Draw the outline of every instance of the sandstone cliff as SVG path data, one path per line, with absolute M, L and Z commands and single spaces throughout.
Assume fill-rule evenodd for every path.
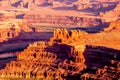
M 63 44 L 55 44 L 51 46 L 46 42 L 36 42 L 32 44 L 30 44 L 28 48 L 23 51 L 25 52 L 20 53 L 17 58 L 17 61 L 13 61 L 7 64 L 5 68 L 6 69 L 1 70 L 0 73 L 0 77 L 3 78 L 23 78 L 34 78 L 50 80 L 56 79 L 61 80 L 65 78 L 69 78 L 69 76 L 76 76 L 76 74 L 80 74 L 80 72 L 86 68 L 86 65 L 84 63 L 85 61 L 81 51 L 76 51 L 74 48 L 74 46 L 70 46 Z M 74 79 L 73 77 L 72 79 Z
M 55 30 L 54 31 L 53 36 L 50 40 L 50 41 L 55 42 L 66 43 L 71 42 L 71 43 L 75 41 L 76 40 L 77 42 L 78 38 L 80 41 L 80 38 L 82 43 L 82 37 L 87 35 L 89 33 L 79 30 L 72 30 L 68 31 L 65 29 L 57 29 Z
M 89 79 L 119 79 L 120 69 L 120 64 L 119 66 L 120 58 L 120 52 L 119 50 L 115 50 L 113 49 L 100 46 L 86 45 L 83 40 L 83 43 L 82 41 L 83 36 L 88 36 L 88 34 L 84 32 L 78 30 L 74 30 L 68 31 L 65 29 L 59 29 L 55 30 L 52 38 L 51 38 L 49 42 L 43 42 L 39 41 L 29 45 L 24 51 L 19 53 L 16 61 L 11 61 L 10 63 L 6 64 L 6 66 L 4 69 L 0 70 L 0 78 L 3 79 L 19 79 L 17 78 L 24 79 L 40 79 L 51 80 L 55 79 L 62 80 L 66 79 L 67 80 L 73 80 L 84 79 L 82 80 Z M 80 39 L 82 40 L 78 40 L 79 39 Z
M 29 14 L 25 14 L 24 19 L 26 21 L 28 21 L 28 23 L 35 24 L 41 24 L 39 23 L 43 24 L 47 24 L 51 25 L 51 24 L 55 26 L 55 25 L 59 26 L 57 25 L 66 26 L 64 25 L 69 26 L 74 26 L 85 27 L 96 26 L 100 26 L 98 25 L 102 24 L 100 19 L 88 18 L 73 16 L 66 16 L 52 15 L 43 15 Z

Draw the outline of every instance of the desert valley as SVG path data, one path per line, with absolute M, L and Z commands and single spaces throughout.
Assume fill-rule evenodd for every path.
M 0 0 L 0 80 L 120 80 L 120 0 Z

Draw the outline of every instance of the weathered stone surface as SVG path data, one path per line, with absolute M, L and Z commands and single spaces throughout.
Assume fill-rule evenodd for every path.
M 5 78 L 38 78 L 53 80 L 54 79 L 59 79 L 59 80 L 64 78 L 65 77 L 71 76 L 77 74 L 86 68 L 84 57 L 83 55 L 82 57 L 82 52 L 74 49 L 74 46 L 70 46 L 63 44 L 54 44 L 51 46 L 46 42 L 36 42 L 32 44 L 30 44 L 28 48 L 23 51 L 25 52 L 20 53 L 17 58 L 17 61 L 13 61 L 7 64 L 5 68 L 5 69 L 0 71 L 0 77 Z
M 66 26 L 64 25 L 69 26 L 81 26 L 86 27 L 95 26 L 99 26 L 101 24 L 101 20 L 100 19 L 86 18 L 74 16 L 66 16 L 52 15 L 41 15 L 37 14 L 39 15 L 31 14 L 25 14 L 24 18 L 26 22 L 27 21 L 29 23 L 34 24 L 38 24 L 42 23 L 43 24 L 47 24 L 52 25 L 50 24 L 55 25 L 57 25 Z
M 79 30 L 72 30 L 68 31 L 65 29 L 56 29 L 55 31 L 54 29 L 53 38 L 51 38 L 51 41 L 54 42 L 58 42 L 62 43 L 60 42 L 64 43 L 72 41 L 74 42 L 74 40 L 81 39 L 83 35 L 84 36 L 85 36 L 89 33 Z M 81 40 L 81 42 L 82 42 L 82 41 Z
M 101 79 L 99 80 L 103 79 L 107 80 L 105 79 L 119 79 L 120 78 L 119 74 L 120 76 L 120 69 L 119 71 L 120 65 L 119 67 L 120 62 L 115 60 L 116 61 L 113 60 L 112 62 L 115 61 L 113 62 L 115 63 L 111 63 L 111 65 L 109 66 L 104 66 L 103 68 L 99 69 L 97 69 L 96 74 L 89 74 L 87 73 L 82 75 L 81 78 L 86 79 L 84 78 L 89 79 Z
M 120 64 L 119 66 L 120 58 L 120 51 L 108 48 L 97 46 L 89 45 L 89 46 L 84 44 L 84 42 L 76 42 L 77 38 L 88 35 L 87 33 L 77 30 L 72 30 L 68 32 L 66 29 L 58 29 L 56 30 L 55 30 L 52 38 L 50 40 L 52 41 L 47 42 L 43 42 L 39 41 L 29 45 L 24 51 L 18 54 L 17 59 L 16 61 L 11 61 L 10 63 L 6 64 L 6 66 L 4 69 L 0 70 L 0 78 L 8 78 L 12 79 L 12 78 L 28 79 L 32 78 L 41 79 L 51 80 L 56 79 L 61 80 L 66 79 L 70 80 L 87 79 L 119 79 L 120 69 L 119 70 Z M 59 39 L 63 40 L 61 41 L 57 40 Z M 74 41 L 72 42 L 70 44 L 70 41 Z

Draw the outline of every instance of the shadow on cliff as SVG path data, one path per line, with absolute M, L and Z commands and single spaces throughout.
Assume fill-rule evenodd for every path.
M 72 28 L 69 30 L 80 30 L 90 33 L 99 33 L 99 32 L 104 30 L 104 28 L 102 27 L 75 27 L 77 28 Z
M 75 61 L 75 60 L 72 56 L 71 58 L 69 53 L 71 52 L 71 49 L 73 47 L 66 44 L 59 44 L 55 43 L 55 44 L 46 48 L 46 51 L 49 52 L 50 52 L 57 55 L 57 60 L 55 62 L 56 66 L 52 65 L 54 66 L 51 66 L 58 69 L 61 65 L 61 68 L 67 70 L 65 71 L 69 70 L 67 71 L 71 70 L 72 72 L 72 66 L 73 65 L 69 66 L 66 65 L 70 64 L 70 60 Z M 66 76 L 62 75 L 64 76 L 60 76 L 66 80 L 80 80 L 80 78 L 79 74 L 76 74 L 74 75 L 70 73 L 69 72 Z M 67 73 L 66 71 L 65 75 Z
M 3 70 L 6 65 L 8 63 L 12 61 L 16 60 L 16 57 L 9 57 L 7 58 L 0 58 L 0 71 L 2 68 Z
M 74 6 L 72 7 L 68 7 L 62 6 L 64 7 L 59 7 L 51 8 L 54 10 L 76 10 Z
M 69 30 L 80 30 L 90 33 L 99 33 L 105 29 L 103 28 L 107 28 L 105 27 L 78 27 L 74 28 L 70 28 Z
M 52 33 L 46 32 L 24 32 L 24 31 L 20 33 L 19 34 L 18 36 L 13 38 L 9 38 L 7 41 L 1 42 L 0 43 L 0 54 L 8 53 L 12 53 L 22 51 L 26 48 L 27 48 L 27 46 L 31 43 L 35 42 L 36 41 L 48 41 L 48 40 L 52 35 Z M 3 69 L 7 63 L 12 62 L 10 61 L 16 60 L 16 56 L 12 56 L 10 57 L 0 58 L 0 69 Z M 5 49 L 4 47 L 5 45 Z M 3 50 L 2 48 L 3 46 Z
M 52 6 L 52 3 L 46 2 L 42 3 L 41 5 L 37 5 L 43 7 Z
M 83 54 L 85 59 L 85 63 L 87 66 L 87 70 L 86 68 L 85 72 L 94 73 L 95 73 L 98 68 L 103 68 L 106 64 L 108 67 L 111 63 L 111 60 L 116 60 L 120 61 L 120 50 L 116 50 L 111 48 L 107 48 L 102 46 L 97 46 L 87 45 L 85 50 Z
M 23 19 L 25 15 L 26 14 L 19 14 L 21 15 L 16 15 L 16 19 Z
M 93 13 L 106 12 L 112 10 L 117 6 L 115 5 L 110 6 L 106 7 L 102 7 L 97 9 L 93 9 L 95 8 L 99 5 L 93 5 L 95 4 L 91 5 L 94 7 L 92 8 L 87 8 L 78 10 L 76 11 L 84 12 Z M 97 13 L 96 15 L 98 15 Z M 101 5 L 102 5 L 102 4 L 101 3 Z
M 63 60 L 64 62 L 65 59 L 69 59 L 69 54 L 67 53 L 70 53 L 70 46 L 66 44 L 61 44 L 55 43 L 51 46 L 48 46 L 46 49 L 47 52 L 50 52 L 57 55 L 58 57 L 56 58 L 59 58 Z
M 14 3 L 13 2 L 12 6 L 17 7 L 18 7 L 18 4 L 19 6 L 22 1 L 18 1 Z
M 104 31 L 104 29 L 108 27 L 110 23 L 105 22 L 104 24 L 101 20 L 97 21 L 101 23 L 97 26 L 92 26 L 84 27 L 86 26 L 81 27 L 69 28 L 69 30 L 79 30 L 77 29 L 90 33 L 101 33 L 99 32 Z
M 83 54 L 85 61 L 85 63 L 87 67 L 86 69 L 80 72 L 80 74 L 70 75 L 72 74 L 67 75 L 66 80 L 80 80 L 80 75 L 84 74 L 85 73 L 91 73 L 95 74 L 97 70 L 97 69 L 102 68 L 106 65 L 107 66 L 111 65 L 111 60 L 116 60 L 120 61 L 120 50 L 116 50 L 114 49 L 108 48 L 101 46 L 95 46 L 87 45 L 85 51 L 84 50 Z M 48 47 L 45 49 L 49 52 L 53 52 L 52 53 L 57 55 L 59 57 L 56 57 L 60 60 L 56 62 L 58 63 L 54 63 L 58 65 L 61 61 L 62 63 L 63 65 L 65 61 L 66 63 L 70 64 L 70 60 L 73 60 L 74 62 L 74 59 L 70 58 L 70 55 L 68 53 L 72 52 L 70 51 L 72 46 L 71 46 L 64 44 L 55 44 L 55 45 Z M 68 68 L 68 70 L 72 68 L 68 67 L 67 70 Z

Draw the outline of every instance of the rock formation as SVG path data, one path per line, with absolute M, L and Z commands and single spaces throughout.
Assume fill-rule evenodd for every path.
M 98 79 L 102 80 L 103 78 L 105 80 L 110 79 L 108 80 L 115 79 L 120 79 L 120 62 L 115 60 L 111 60 L 111 62 L 110 66 L 105 66 L 102 68 L 98 68 L 96 72 L 96 74 L 92 74 L 86 73 L 81 76 L 81 78 L 86 79 Z
M 28 21 L 28 23 L 37 24 L 41 24 L 39 23 L 46 24 L 52 25 L 50 24 L 55 25 L 59 25 L 66 26 L 64 25 L 69 26 L 78 26 L 85 27 L 96 26 L 100 26 L 98 25 L 102 24 L 100 19 L 86 18 L 74 16 L 66 16 L 52 15 L 39 15 L 35 14 L 37 15 L 33 14 L 25 14 L 24 19 L 26 21 Z
M 18 36 L 20 31 L 20 29 L 17 24 L 7 23 L 8 24 L 4 23 L 3 26 L 1 23 L 0 27 L 1 25 L 2 27 L 0 30 L 0 37 L 1 41 L 6 40 L 9 38 L 13 38 Z
M 81 38 L 79 37 L 85 36 L 89 35 L 88 34 L 84 32 L 78 30 L 74 30 L 68 31 L 65 29 L 57 29 L 56 31 L 55 29 L 53 36 L 50 40 L 49 42 L 45 42 L 39 41 L 29 45 L 24 51 L 19 53 L 16 61 L 12 61 L 9 63 L 7 63 L 5 68 L 1 70 L 0 71 L 0 78 L 3 79 L 36 79 L 55 80 L 53 79 L 62 80 L 73 80 L 84 79 L 82 80 L 89 79 L 119 79 L 120 69 L 119 61 L 120 63 L 120 51 L 112 49 L 99 46 L 87 45 L 85 45 L 83 41 L 79 42 L 76 40 Z
M 70 46 L 63 44 L 54 44 L 50 46 L 49 47 L 49 43 L 45 42 L 36 42 L 32 44 L 30 44 L 28 48 L 23 51 L 25 52 L 20 53 L 17 58 L 17 61 L 13 61 L 7 64 L 5 68 L 6 69 L 1 70 L 0 73 L 0 77 L 3 78 L 34 78 L 50 80 L 56 79 L 60 80 L 69 78 L 69 76 L 76 76 L 76 74 L 80 74 L 80 72 L 86 68 L 84 56 L 82 54 L 83 51 L 79 50 L 80 51 L 76 50 L 74 46 Z M 74 79 L 73 77 L 72 79 Z
M 60 42 L 64 43 L 68 42 L 66 43 L 70 42 L 74 42 L 74 40 L 82 39 L 82 36 L 86 36 L 88 33 L 85 32 L 80 30 L 72 30 L 68 31 L 65 29 L 58 29 L 54 30 L 54 32 L 53 36 L 50 40 L 53 42 L 58 42 L 62 43 Z M 82 42 L 82 41 L 81 40 L 81 42 Z
M 10 39 L 13 39 L 14 41 L 14 38 L 20 39 L 19 38 L 18 36 L 21 36 L 20 40 L 22 38 L 26 38 L 23 36 L 27 35 L 24 33 L 31 33 L 29 32 L 34 33 L 42 32 L 41 31 L 41 29 L 34 28 L 30 26 L 30 24 L 26 22 L 22 22 L 21 20 L 19 21 L 15 20 L 17 21 L 14 21 L 14 23 L 11 21 L 6 21 L 0 22 L 0 42 L 7 41 Z

